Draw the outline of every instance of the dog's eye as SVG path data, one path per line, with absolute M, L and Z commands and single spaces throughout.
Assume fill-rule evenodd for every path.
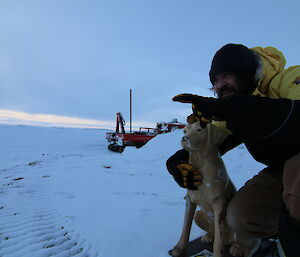
M 199 132 L 203 130 L 199 129 L 197 129 L 198 132 L 199 130 Z
M 184 130 L 184 133 L 186 133 L 186 130 Z

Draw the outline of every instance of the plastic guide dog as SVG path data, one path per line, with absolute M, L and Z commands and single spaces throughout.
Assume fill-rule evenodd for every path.
M 225 223 L 225 212 L 227 204 L 236 192 L 236 189 L 228 175 L 224 164 L 218 152 L 218 146 L 222 143 L 226 136 L 223 131 L 214 125 L 208 124 L 205 126 L 201 126 L 200 121 L 195 122 L 187 125 L 184 129 L 184 135 L 181 141 L 182 147 L 189 151 L 189 162 L 202 173 L 202 184 L 198 186 L 198 190 L 187 190 L 186 201 L 186 208 L 182 233 L 179 241 L 169 254 L 176 257 L 186 256 L 187 249 L 192 222 L 195 213 L 195 223 L 208 233 L 201 238 L 201 242 L 208 243 L 213 242 L 213 257 L 222 257 L 222 249 L 224 245 L 231 245 L 230 252 L 233 256 L 245 256 L 250 257 L 259 248 L 259 239 L 251 239 L 241 238 L 227 227 Z M 194 213 L 198 205 L 201 210 Z

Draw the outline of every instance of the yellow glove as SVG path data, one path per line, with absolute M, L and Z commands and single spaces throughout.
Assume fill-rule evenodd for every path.
M 192 165 L 188 163 L 189 156 L 189 152 L 184 149 L 182 149 L 178 151 L 167 160 L 166 165 L 169 172 L 173 177 L 177 184 L 181 187 L 186 188 L 192 190 L 197 190 L 199 185 L 203 184 L 202 183 L 201 179 L 202 179 L 201 173 Z
M 182 163 L 178 165 L 177 166 L 177 167 L 181 172 L 183 180 L 183 187 L 186 188 L 194 190 L 197 189 L 198 186 L 202 184 L 202 176 L 199 170 L 198 170 L 192 165 L 188 163 Z

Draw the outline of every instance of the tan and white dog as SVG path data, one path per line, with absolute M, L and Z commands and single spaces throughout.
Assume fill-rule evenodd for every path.
M 258 240 L 254 239 L 244 239 L 240 242 L 237 235 L 228 229 L 225 223 L 225 212 L 227 204 L 236 192 L 236 189 L 228 175 L 224 164 L 218 152 L 218 146 L 222 143 L 226 136 L 223 131 L 214 125 L 208 123 L 204 128 L 199 121 L 187 125 L 184 129 L 184 135 L 181 142 L 183 148 L 189 151 L 189 162 L 202 173 L 202 184 L 198 186 L 198 190 L 187 190 L 186 201 L 186 208 L 183 229 L 180 239 L 170 253 L 173 257 L 186 256 L 187 247 L 188 245 L 190 232 L 195 211 L 198 205 L 202 210 L 196 212 L 195 219 L 196 224 L 208 233 L 202 237 L 201 241 L 205 243 L 209 243 L 213 241 L 213 257 L 222 257 L 222 250 L 224 245 L 231 245 L 230 252 L 233 256 L 245 256 L 250 257 L 258 248 Z

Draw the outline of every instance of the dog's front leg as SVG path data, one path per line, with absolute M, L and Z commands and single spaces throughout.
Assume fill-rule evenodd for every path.
M 223 199 L 216 199 L 216 200 L 213 206 L 214 216 L 215 231 L 214 235 L 213 254 L 214 257 L 221 257 L 222 255 L 223 241 L 224 232 L 225 220 L 224 210 L 225 211 L 224 203 Z
M 176 245 L 169 253 L 171 255 L 175 257 L 181 257 L 186 256 L 187 248 L 189 241 L 190 232 L 192 224 L 193 218 L 196 208 L 196 204 L 191 201 L 188 195 L 187 194 L 185 198 L 186 200 L 186 207 L 184 221 L 183 228 L 180 239 Z

